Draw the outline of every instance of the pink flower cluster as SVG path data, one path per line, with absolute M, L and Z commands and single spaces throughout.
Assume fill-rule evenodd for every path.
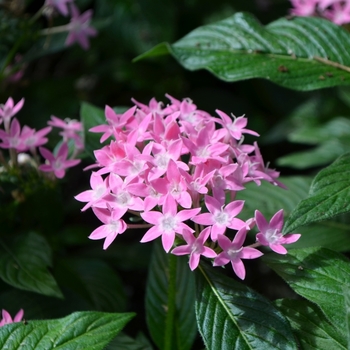
M 244 116 L 232 118 L 220 110 L 216 110 L 218 118 L 198 109 L 188 98 L 181 101 L 167 95 L 171 103 L 165 106 L 153 98 L 147 106 L 134 100 L 135 105 L 123 114 L 117 114 L 110 106 L 105 107 L 106 124 L 94 127 L 89 131 L 102 133 L 101 142 L 111 139 L 109 144 L 94 152 L 99 170 L 92 172 L 90 183 L 92 188 L 79 194 L 74 198 L 85 203 L 83 211 L 91 207 L 95 214 L 103 224 L 92 232 L 89 238 L 94 240 L 105 239 L 103 248 L 107 249 L 117 236 L 130 228 L 143 227 L 148 228 L 140 242 L 148 242 L 161 237 L 163 249 L 176 255 L 190 255 L 189 265 L 192 271 L 198 266 L 201 255 L 214 260 L 214 266 L 221 266 L 231 262 L 233 269 L 239 278 L 244 279 L 246 271 L 241 260 L 259 258 L 263 254 L 255 248 L 261 245 L 270 246 L 276 253 L 285 254 L 287 250 L 281 245 L 294 242 L 299 238 L 299 234 L 282 235 L 283 211 L 276 213 L 269 224 L 258 210 L 254 217 L 245 222 L 237 217 L 244 207 L 244 200 L 235 200 L 236 191 L 244 190 L 246 182 L 254 182 L 259 186 L 262 179 L 276 185 L 281 185 L 277 180 L 279 173 L 265 166 L 264 162 L 256 142 L 252 145 L 244 144 L 244 134 L 259 136 L 256 132 L 246 128 L 247 120 Z M 249 247 L 243 247 L 247 233 L 256 223 L 259 230 L 256 243 Z M 122 217 L 127 212 L 140 216 L 143 220 L 144 224 L 127 224 Z M 228 229 L 236 231 L 233 241 L 229 238 L 230 234 Z
M 22 320 L 24 313 L 23 309 L 19 310 L 19 311 L 15 316 L 12 320 L 12 318 L 10 314 L 5 310 L 3 308 L 2 313 L 2 318 L 0 322 L 0 327 L 1 327 L 8 324 L 19 322 Z
M 0 125 L 3 124 L 4 129 L 0 129 L 0 148 L 8 149 L 10 154 L 12 165 L 17 165 L 23 159 L 27 162 L 31 160 L 38 163 L 36 165 L 40 171 L 52 173 L 58 178 L 63 178 L 67 168 L 77 165 L 81 161 L 78 159 L 72 159 L 84 148 L 80 134 L 82 130 L 82 123 L 72 120 L 65 121 L 53 116 L 48 123 L 49 126 L 43 128 L 38 131 L 25 125 L 22 128 L 19 121 L 15 116 L 20 111 L 24 103 L 23 97 L 16 105 L 11 96 L 4 105 L 0 105 Z M 55 155 L 50 151 L 42 146 L 48 142 L 47 134 L 51 133 L 52 127 L 56 127 L 62 129 L 60 133 L 63 139 Z M 68 159 L 68 144 L 69 140 L 73 140 L 75 145 L 75 149 L 70 159 Z M 38 147 L 40 152 L 46 161 L 45 164 L 40 164 L 37 149 Z M 30 152 L 33 158 L 24 156 L 23 152 Z
M 90 26 L 91 19 L 93 14 L 93 10 L 88 10 L 81 14 L 80 14 L 79 10 L 72 0 L 46 0 L 44 6 L 45 12 L 50 16 L 53 12 L 57 11 L 62 15 L 66 17 L 69 15 L 71 15 L 70 23 L 65 26 L 64 30 L 69 32 L 65 44 L 66 46 L 70 46 L 75 43 L 77 43 L 86 51 L 89 47 L 89 37 L 93 37 L 97 35 L 97 31 L 94 27 Z M 55 32 L 55 28 L 52 28 L 51 32 Z
M 350 22 L 350 0 L 290 0 L 292 4 L 293 8 L 290 13 L 297 16 L 317 16 L 326 18 L 338 25 L 342 25 Z

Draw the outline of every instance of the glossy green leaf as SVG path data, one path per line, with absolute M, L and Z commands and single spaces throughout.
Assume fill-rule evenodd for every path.
M 288 322 L 280 312 L 265 298 L 244 285 L 234 280 L 223 275 L 215 268 L 202 264 L 197 274 L 197 286 L 196 315 L 199 330 L 202 336 L 207 349 L 215 350 L 218 349 L 236 350 L 255 349 L 278 349 L 289 350 L 298 348 L 293 336 L 291 328 Z
M 295 249 L 289 250 L 288 255 L 269 254 L 264 256 L 263 260 L 286 281 L 295 292 L 319 306 L 332 324 L 344 334 L 344 326 L 346 318 L 344 289 L 350 289 L 350 262 L 342 255 L 328 249 L 313 247 L 315 248 Z
M 120 332 L 116 338 L 110 343 L 108 345 L 105 349 L 106 350 L 115 350 L 119 349 L 124 350 L 153 350 L 153 348 L 150 343 L 142 333 L 139 333 L 135 339 L 129 336 L 122 332 Z
M 34 321 L 30 321 L 10 324 L 0 328 L 0 345 L 1 349 L 21 350 L 38 349 L 42 349 L 49 350 L 53 349 L 68 350 L 102 350 L 120 331 L 135 315 L 131 313 L 120 314 L 91 312 L 77 312 L 63 318 L 54 320 Z
M 97 311 L 122 312 L 126 310 L 126 305 L 127 303 L 125 291 L 121 280 L 116 272 L 108 264 L 103 261 L 95 259 L 67 259 L 61 262 L 60 274 L 61 274 L 62 285 L 75 291 L 90 304 L 90 308 Z
M 245 220 L 253 217 L 256 209 L 260 210 L 266 218 L 271 218 L 278 210 L 283 209 L 285 220 L 289 217 L 290 214 L 300 201 L 307 197 L 312 178 L 308 177 L 293 176 L 291 177 L 282 177 L 279 179 L 287 188 L 287 190 L 277 186 L 274 186 L 264 181 L 258 186 L 254 183 L 248 183 L 245 190 L 237 193 L 237 199 L 245 200 L 244 208 L 239 217 Z M 325 222 L 316 223 L 303 227 L 298 228 L 297 232 L 302 234 L 301 238 L 295 243 L 288 247 L 301 248 L 316 246 L 323 246 L 338 251 L 346 251 L 350 250 L 350 241 L 349 237 L 350 225 L 340 221 L 340 217 L 336 217 Z
M 305 169 L 318 166 L 324 166 L 329 164 L 337 158 L 349 150 L 350 145 L 346 142 L 342 142 L 338 140 L 326 139 L 326 141 L 317 147 L 310 150 L 305 150 L 301 152 L 297 152 L 290 154 L 283 157 L 279 158 L 277 162 L 279 166 L 286 166 L 291 167 L 297 169 Z
M 347 342 L 348 350 L 350 347 L 350 290 L 347 288 L 343 288 L 343 290 L 345 301 L 346 323 L 345 321 L 345 331 L 347 335 Z
M 30 232 L 26 234 L 17 236 L 8 241 L 0 240 L 0 277 L 7 283 L 17 288 L 42 294 L 44 295 L 62 298 L 63 296 L 53 277 L 46 268 L 51 267 L 51 249 L 44 237 L 34 232 Z
M 287 317 L 300 344 L 302 350 L 330 350 L 347 350 L 346 340 L 341 334 L 326 318 L 320 309 L 314 304 L 305 300 L 279 300 L 275 302 L 278 309 Z
M 194 308 L 195 292 L 194 273 L 190 271 L 188 264 L 188 258 L 175 256 L 170 254 L 166 254 L 160 243 L 155 241 L 153 253 L 150 265 L 146 293 L 146 318 L 148 327 L 153 340 L 160 349 L 165 348 L 166 337 L 171 337 L 171 347 L 174 349 L 191 349 L 192 344 L 197 333 Z M 171 305 L 171 291 L 169 287 L 169 270 L 174 269 L 174 265 L 170 268 L 168 264 L 175 264 L 176 269 L 175 300 L 175 305 Z M 174 315 L 170 315 L 169 309 L 175 306 Z
M 311 185 L 308 198 L 301 201 L 288 218 L 283 230 L 286 233 L 291 232 L 300 226 L 331 218 L 336 215 L 350 211 L 350 154 L 349 153 L 340 157 L 328 167 L 319 172 L 314 179 Z
M 91 128 L 102 124 L 106 124 L 106 120 L 104 110 L 85 102 L 81 104 L 80 114 L 80 118 L 83 125 L 83 136 L 84 140 L 85 154 L 89 156 L 93 159 L 95 159 L 92 151 L 102 148 L 100 140 L 102 134 L 89 132 Z
M 307 17 L 296 17 L 292 19 L 283 18 L 273 22 L 264 27 L 249 13 L 237 13 L 224 20 L 197 28 L 174 44 L 161 44 L 137 58 L 150 57 L 163 54 L 166 50 L 176 58 L 182 66 L 190 70 L 207 69 L 219 78 L 226 81 L 235 81 L 253 78 L 264 78 L 286 87 L 304 91 L 339 85 L 348 85 L 350 81 L 350 54 L 348 48 L 350 44 L 350 34 L 344 29 L 324 19 Z

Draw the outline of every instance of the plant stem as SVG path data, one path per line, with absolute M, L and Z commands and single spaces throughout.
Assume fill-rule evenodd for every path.
M 176 311 L 176 278 L 177 262 L 177 258 L 175 255 L 169 254 L 169 274 L 168 297 L 168 302 L 167 307 L 165 336 L 164 345 L 164 350 L 171 350 L 173 347 L 174 320 Z

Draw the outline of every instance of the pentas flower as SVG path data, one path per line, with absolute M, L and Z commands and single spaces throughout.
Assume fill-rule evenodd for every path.
M 258 220 L 253 218 L 243 221 L 238 217 L 244 206 L 244 200 L 235 200 L 238 191 L 244 191 L 246 183 L 253 182 L 260 186 L 261 181 L 266 181 L 278 186 L 284 186 L 277 181 L 279 173 L 265 165 L 257 144 L 251 145 L 243 144 L 244 134 L 259 136 L 256 132 L 247 128 L 247 118 L 230 116 L 221 111 L 217 110 L 218 117 L 213 117 L 209 113 L 202 111 L 189 99 L 178 100 L 167 94 L 170 102 L 167 106 L 153 98 L 148 105 L 133 100 L 135 105 L 122 114 L 118 114 L 109 106 L 105 107 L 106 124 L 94 127 L 90 131 L 102 133 L 101 142 L 111 139 L 109 144 L 94 152 L 97 164 L 89 167 L 100 168 L 91 175 L 91 189 L 77 195 L 76 199 L 85 203 L 83 210 L 91 207 L 94 212 L 110 228 L 101 227 L 91 235 L 92 239 L 105 239 L 105 250 L 117 236 L 127 228 L 148 228 L 141 240 L 142 244 L 160 238 L 165 251 L 170 252 L 176 240 L 177 247 L 171 251 L 176 255 L 189 255 L 190 270 L 197 268 L 201 255 L 214 260 L 214 266 L 222 266 L 230 262 L 238 276 L 243 279 L 245 275 L 242 259 L 253 259 L 263 254 L 251 247 L 243 247 L 247 230 L 252 229 Z M 122 218 L 128 212 L 132 215 L 141 217 L 144 222 L 126 224 Z M 226 233 L 237 232 L 233 241 L 227 238 Z M 264 241 L 259 238 L 258 246 Z
M 79 159 L 67 159 L 68 155 L 68 146 L 66 143 L 62 143 L 62 144 L 58 150 L 56 156 L 51 152 L 47 149 L 43 147 L 40 147 L 39 150 L 42 155 L 46 160 L 47 164 L 40 165 L 39 168 L 41 171 L 48 172 L 53 172 L 57 178 L 62 178 L 65 176 L 65 172 L 67 168 L 72 167 L 80 163 L 82 161 Z
M 190 255 L 189 264 L 190 268 L 192 271 L 197 268 L 200 260 L 200 256 L 202 255 L 208 258 L 213 258 L 217 256 L 216 252 L 212 249 L 204 245 L 208 238 L 209 237 L 211 228 L 207 227 L 201 232 L 197 238 L 193 234 L 190 230 L 183 230 L 182 236 L 188 245 L 182 245 L 177 247 L 173 249 L 171 253 L 175 255 Z
M 19 112 L 19 111 L 23 106 L 24 102 L 24 98 L 23 98 L 16 104 L 15 105 L 13 100 L 10 96 L 4 105 L 0 105 L 0 123 L 4 121 L 4 125 L 5 131 L 7 131 L 8 133 L 9 129 L 10 121 L 13 116 Z
M 323 17 L 328 19 L 336 24 L 341 25 L 345 24 L 350 23 L 350 1 L 348 0 L 290 0 L 292 4 L 293 8 L 290 13 L 297 16 L 318 16 Z
M 283 222 L 283 209 L 282 209 L 276 213 L 268 223 L 262 213 L 258 210 L 255 211 L 255 218 L 256 224 L 260 232 L 256 236 L 257 240 L 261 245 L 268 246 L 275 252 L 279 254 L 287 254 L 287 250 L 281 245 L 288 244 L 296 242 L 300 238 L 301 234 L 290 234 L 284 235 L 282 234 Z
M 13 319 L 12 318 L 11 316 L 7 311 L 3 309 L 2 312 L 2 318 L 0 322 L 0 327 L 5 326 L 3 325 L 19 322 L 22 320 L 24 313 L 23 309 L 20 309 Z
M 232 241 L 227 237 L 223 235 L 218 236 L 218 242 L 220 246 L 223 250 L 220 254 L 218 254 L 214 261 L 214 266 L 222 266 L 227 264 L 230 262 L 235 273 L 240 279 L 244 280 L 246 272 L 244 265 L 241 259 L 254 259 L 259 257 L 263 255 L 260 251 L 254 248 L 250 247 L 243 247 L 247 232 L 247 229 L 244 227 L 238 231 L 235 237 Z
M 227 228 L 235 229 L 239 229 L 247 225 L 246 223 L 240 219 L 234 217 L 239 214 L 243 208 L 245 202 L 241 200 L 234 201 L 225 206 L 224 204 L 215 198 L 205 195 L 205 204 L 210 213 L 206 213 L 200 214 L 192 218 L 193 222 L 203 225 L 212 225 L 211 238 L 214 242 L 218 239 L 218 235 L 224 234 Z
M 98 207 L 101 205 L 103 209 L 106 205 L 104 201 L 101 200 L 109 193 L 109 188 L 107 184 L 108 177 L 104 180 L 101 175 L 100 175 L 95 172 L 93 172 L 90 178 L 90 183 L 92 190 L 87 190 L 74 197 L 77 200 L 81 202 L 87 202 L 87 204 L 80 210 L 84 211 L 92 206 Z
M 83 130 L 82 123 L 78 121 L 73 119 L 69 119 L 63 120 L 54 116 L 51 116 L 51 120 L 47 122 L 49 126 L 60 128 L 64 130 L 59 133 L 63 138 L 63 142 L 67 142 L 70 140 L 74 140 L 75 144 L 78 149 L 83 149 L 84 147 L 81 135 L 80 134 Z
M 68 7 L 68 3 L 70 3 L 74 0 L 46 0 L 44 5 L 48 7 L 52 8 L 56 10 L 61 14 L 64 16 L 68 16 L 69 12 Z
M 127 225 L 121 218 L 123 214 L 118 211 L 113 209 L 109 207 L 105 209 L 101 208 L 93 208 L 94 213 L 100 220 L 104 224 L 96 229 L 90 234 L 89 238 L 93 240 L 105 239 L 103 246 L 104 251 L 113 242 L 117 235 L 123 233 L 127 229 Z
M 23 148 L 21 135 L 20 137 L 21 129 L 20 124 L 16 117 L 14 118 L 11 123 L 11 125 L 8 133 L 2 130 L 0 130 L 0 139 L 3 141 L 0 143 L 0 147 L 5 148 L 11 148 L 16 150 L 19 151 Z
M 71 13 L 72 15 L 70 23 L 68 25 L 69 29 L 69 33 L 66 40 L 65 45 L 69 46 L 77 42 L 84 50 L 87 50 L 90 46 L 88 37 L 93 37 L 97 35 L 97 30 L 89 25 L 93 14 L 93 10 L 88 10 L 84 12 L 81 16 L 78 9 L 73 3 L 71 6 Z
M 154 225 L 146 233 L 141 240 L 141 242 L 148 242 L 162 236 L 162 241 L 163 247 L 166 252 L 169 252 L 174 242 L 176 233 L 182 234 L 183 230 L 186 229 L 191 231 L 191 228 L 183 222 L 195 216 L 201 210 L 198 208 L 177 212 L 177 206 L 175 200 L 170 196 L 168 196 L 165 201 L 161 212 L 156 211 L 152 211 L 141 213 L 141 217 L 147 222 Z
M 33 150 L 37 147 L 41 146 L 47 143 L 48 139 L 45 136 L 53 129 L 50 127 L 46 127 L 38 131 L 29 127 L 25 125 L 22 129 L 21 135 L 21 139 L 22 143 L 19 148 L 19 150 L 23 152 L 24 151 Z

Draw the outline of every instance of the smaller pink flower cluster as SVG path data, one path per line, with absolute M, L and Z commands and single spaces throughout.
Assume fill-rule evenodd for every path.
M 53 11 L 57 11 L 62 15 L 66 17 L 69 15 L 71 15 L 70 23 L 66 27 L 66 29 L 69 33 L 65 43 L 67 47 L 77 42 L 83 49 L 87 50 L 89 47 L 89 37 L 93 37 L 97 35 L 97 31 L 94 27 L 90 26 L 91 19 L 93 14 L 93 10 L 88 10 L 81 14 L 80 14 L 79 10 L 72 0 L 46 0 L 44 6 L 46 13 L 50 15 Z
M 292 4 L 293 8 L 290 13 L 297 16 L 317 16 L 326 18 L 338 25 L 342 25 L 350 22 L 350 0 L 290 0 Z
M 23 309 L 19 310 L 19 311 L 15 316 L 12 320 L 12 318 L 10 314 L 5 310 L 3 308 L 2 313 L 2 318 L 0 322 L 0 327 L 1 327 L 8 324 L 19 322 L 23 319 L 24 312 Z
M 11 96 L 4 105 L 0 105 L 0 125 L 3 124 L 4 129 L 0 129 L 0 148 L 9 150 L 12 165 L 16 165 L 23 160 L 30 163 L 34 162 L 35 166 L 40 170 L 44 172 L 51 172 L 58 178 L 63 178 L 67 168 L 77 165 L 81 161 L 78 159 L 73 159 L 83 148 L 83 143 L 80 134 L 82 130 L 82 125 L 79 121 L 71 120 L 65 121 L 53 116 L 48 123 L 49 126 L 37 131 L 25 125 L 21 128 L 20 121 L 14 116 L 22 109 L 24 102 L 22 98 L 16 105 Z M 62 129 L 60 133 L 63 139 L 55 155 L 50 151 L 42 146 L 48 142 L 47 134 L 51 132 L 53 126 Z M 68 159 L 68 143 L 71 139 L 74 141 L 75 148 L 70 159 Z M 45 164 L 41 164 L 37 152 L 37 147 L 46 161 Z M 22 152 L 30 152 L 33 158 L 30 158 L 28 154 Z M 7 167 L 7 163 L 3 164 Z
M 90 208 L 103 224 L 91 233 L 90 239 L 105 239 L 103 248 L 107 249 L 117 236 L 130 228 L 143 227 L 148 229 L 140 242 L 148 242 L 160 237 L 165 251 L 178 255 L 190 255 L 189 264 L 192 271 L 198 266 L 201 255 L 214 260 L 214 266 L 221 266 L 230 262 L 238 278 L 245 279 L 245 270 L 242 260 L 260 257 L 262 253 L 255 248 L 261 245 L 268 246 L 277 253 L 284 254 L 288 251 L 281 245 L 294 242 L 299 238 L 299 234 L 282 235 L 283 211 L 277 212 L 268 224 L 260 212 L 256 211 L 254 218 L 244 221 L 237 217 L 244 207 L 244 200 L 235 200 L 236 193 L 245 189 L 245 183 L 254 182 L 259 185 L 262 180 L 282 186 L 277 180 L 279 173 L 266 167 L 256 142 L 252 145 L 244 144 L 244 134 L 259 135 L 254 131 L 246 128 L 247 120 L 244 116 L 232 118 L 220 110 L 216 110 L 217 118 L 199 109 L 188 99 L 181 101 L 167 95 L 171 103 L 165 107 L 153 98 L 147 106 L 134 100 L 135 105 L 123 114 L 118 114 L 107 105 L 105 109 L 107 124 L 94 127 L 89 131 L 102 133 L 101 143 L 112 137 L 109 144 L 94 152 L 97 162 L 98 171 L 92 173 L 90 181 L 91 189 L 78 194 L 75 198 L 79 201 L 86 203 L 82 210 Z M 259 230 L 256 243 L 249 247 L 243 247 L 248 231 L 257 224 Z M 122 217 L 128 212 L 141 217 L 144 224 L 127 224 Z M 229 237 L 236 230 L 233 240 Z

